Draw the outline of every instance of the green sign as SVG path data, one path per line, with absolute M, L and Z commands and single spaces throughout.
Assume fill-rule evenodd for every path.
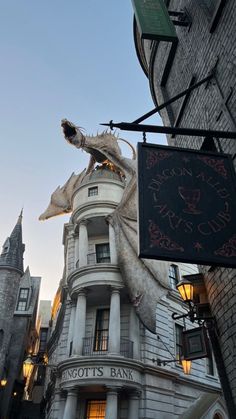
M 148 39 L 152 39 L 166 41 L 175 41 L 177 38 L 175 28 L 169 16 L 167 8 L 163 0 L 132 0 L 135 15 L 138 27 L 142 38 Z

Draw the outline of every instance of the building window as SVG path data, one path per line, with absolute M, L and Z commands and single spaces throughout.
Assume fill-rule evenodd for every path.
M 95 336 L 94 343 L 94 351 L 107 351 L 108 349 L 108 342 L 109 322 L 109 309 L 99 309 L 97 310 L 96 321 Z
M 171 286 L 174 289 L 176 289 L 176 285 L 178 284 L 179 280 L 179 275 L 178 266 L 173 264 L 169 266 L 169 278 Z
M 206 359 L 206 373 L 209 375 L 214 376 L 216 371 L 214 358 L 210 341 L 209 342 L 209 353 L 207 358 Z
M 110 252 L 109 243 L 105 243 L 101 244 L 96 244 L 96 259 L 97 263 L 109 263 L 110 261 Z
M 98 187 L 97 186 L 95 187 L 88 188 L 88 196 L 93 196 L 98 195 Z
M 102 400 L 91 400 L 87 402 L 86 417 L 86 419 L 105 419 L 105 413 L 106 405 L 106 401 Z
M 4 244 L 2 250 L 2 255 L 6 254 L 7 253 L 8 253 L 10 246 L 10 241 L 8 237 Z
M 175 333 L 176 351 L 176 359 L 178 359 L 180 361 L 183 351 L 183 339 L 182 335 L 183 331 L 183 327 L 177 324 L 175 324 Z
M 46 328 L 42 328 L 40 331 L 40 337 L 39 352 L 44 352 L 42 353 L 46 352 L 47 343 L 47 339 L 48 329 Z
M 29 289 L 27 288 L 21 288 L 20 291 L 18 298 L 17 311 L 25 311 L 27 310 L 27 306 L 29 293 Z

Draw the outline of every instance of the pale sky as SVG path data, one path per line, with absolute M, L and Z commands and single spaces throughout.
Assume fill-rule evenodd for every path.
M 149 90 L 148 81 L 139 64 L 133 40 L 133 13 L 131 0 L 46 0 L 37 1 L 31 0 L 8 0 L 1 3 L 0 26 L 0 44 L 1 64 L 0 87 L 0 133 L 1 217 L 0 246 L 12 231 L 22 207 L 24 207 L 23 222 L 23 239 L 26 246 L 25 255 L 25 268 L 29 265 L 31 275 L 42 277 L 40 299 L 53 299 L 63 270 L 63 251 L 62 240 L 63 224 L 69 221 L 69 215 L 54 218 L 44 222 L 39 222 L 38 218 L 48 205 L 51 194 L 58 185 L 62 186 L 73 172 L 79 173 L 86 165 L 89 156 L 65 143 L 60 126 L 60 119 L 66 118 L 85 128 L 88 135 L 103 131 L 99 124 L 110 120 L 131 122 L 154 107 Z M 120 132 L 120 136 L 135 144 L 143 139 L 141 133 Z M 159 135 L 148 135 L 148 140 L 158 144 L 162 141 Z M 146 122 L 160 124 L 160 119 L 156 117 Z

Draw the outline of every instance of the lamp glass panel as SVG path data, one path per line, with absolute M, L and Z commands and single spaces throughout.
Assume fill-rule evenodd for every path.
M 3 388 L 7 383 L 7 378 L 6 380 L 5 378 L 1 380 L 0 383 Z
M 184 301 L 192 301 L 193 297 L 193 285 L 190 283 L 180 283 L 179 287 L 178 285 L 177 287 L 180 294 Z
M 188 360 L 182 359 L 181 361 L 184 373 L 184 374 L 188 375 L 189 373 L 190 375 L 191 367 L 192 362 Z
M 34 365 L 32 359 L 29 357 L 24 361 L 23 366 L 23 374 L 24 378 L 27 378 L 30 374 L 31 376 L 31 373 L 33 369 Z

